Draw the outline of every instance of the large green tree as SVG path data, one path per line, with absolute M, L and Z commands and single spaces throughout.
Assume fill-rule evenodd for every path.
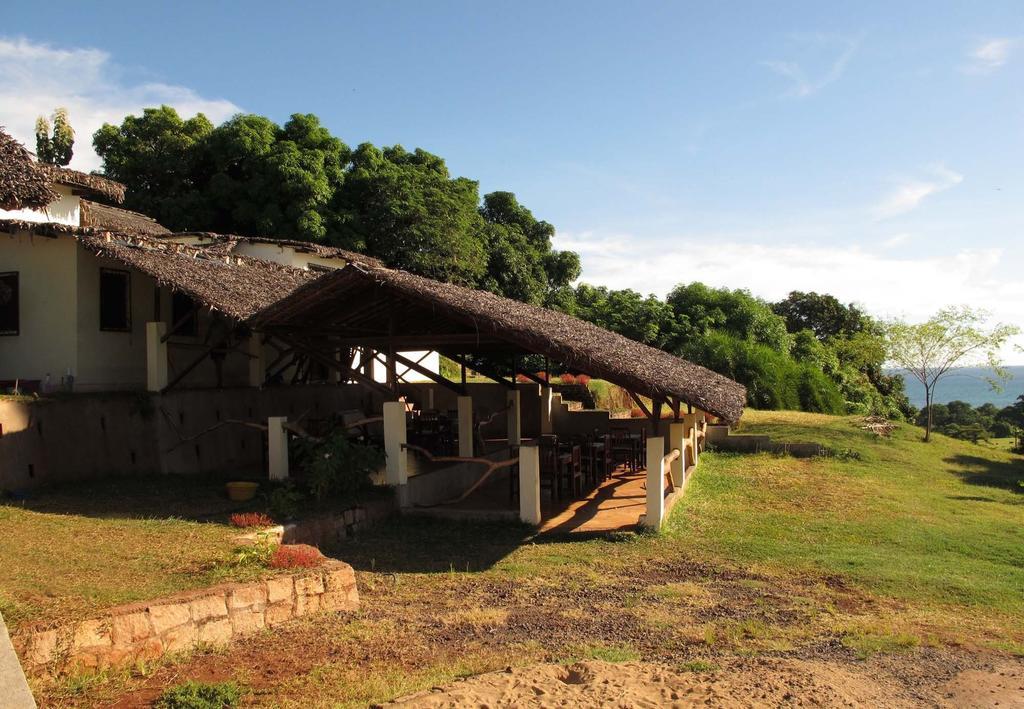
M 73 150 L 75 134 L 71 125 L 67 108 L 57 108 L 52 115 L 52 128 L 50 122 L 44 115 L 37 118 L 35 129 L 36 139 L 36 154 L 39 161 L 43 163 L 59 166 L 65 166 L 69 164 L 73 156 Z

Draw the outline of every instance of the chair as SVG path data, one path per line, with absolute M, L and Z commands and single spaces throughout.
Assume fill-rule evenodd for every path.
M 610 429 L 612 460 L 613 467 L 621 464 L 628 466 L 630 472 L 636 473 L 638 462 L 636 455 L 636 441 L 632 436 L 630 430 L 626 427 L 617 426 Z
M 539 454 L 540 480 L 541 489 L 548 487 L 551 491 L 552 500 L 560 499 L 560 480 L 559 449 L 557 436 L 540 436 L 538 443 Z
M 582 450 L 580 444 L 571 444 L 567 446 L 567 452 L 563 452 L 559 457 L 562 462 L 563 477 L 568 484 L 570 496 L 575 497 L 582 495 L 583 487 L 582 456 Z

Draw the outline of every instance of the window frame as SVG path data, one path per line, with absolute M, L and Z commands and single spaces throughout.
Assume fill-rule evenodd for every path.
M 118 269 L 101 267 L 98 299 L 99 303 L 99 329 L 103 332 L 119 332 L 124 333 L 132 331 L 131 271 L 124 269 Z M 125 287 L 125 315 L 126 327 L 104 327 L 103 289 L 103 279 L 106 274 L 114 274 L 124 277 Z
M 11 330 L 0 329 L 0 336 L 4 337 L 9 336 L 20 336 L 20 271 L 6 271 L 0 273 L 0 278 L 4 278 L 12 276 L 14 280 L 13 293 L 13 298 L 15 303 L 14 318 L 15 329 Z

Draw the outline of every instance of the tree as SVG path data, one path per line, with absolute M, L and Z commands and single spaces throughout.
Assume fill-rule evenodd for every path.
M 791 291 L 785 300 L 772 305 L 773 312 L 784 318 L 788 332 L 794 333 L 807 329 L 813 331 L 816 337 L 823 342 L 831 338 L 839 336 L 846 337 L 870 328 L 871 320 L 854 304 L 844 305 L 832 295 L 809 292 Z
M 998 380 L 1007 377 L 999 358 L 999 351 L 1009 338 L 1018 333 L 1019 329 L 1013 326 L 998 324 L 988 330 L 984 327 L 987 317 L 986 312 L 965 306 L 942 309 L 926 322 L 914 324 L 899 320 L 890 321 L 885 328 L 889 359 L 912 374 L 925 388 L 925 441 L 929 441 L 933 425 L 932 402 L 937 383 L 950 372 L 960 367 L 981 364 L 988 365 L 994 376 L 988 380 L 993 389 L 999 389 Z
M 35 131 L 36 135 L 36 154 L 40 162 L 60 166 L 67 166 L 73 157 L 74 131 L 70 123 L 67 108 L 56 108 L 52 116 L 52 132 L 50 121 L 44 116 L 39 116 L 36 121 Z
M 738 289 L 714 288 L 698 282 L 675 287 L 668 296 L 667 302 L 678 317 L 685 317 L 696 332 L 705 333 L 715 330 L 726 332 L 735 337 L 767 346 L 780 353 L 788 354 L 792 346 L 792 339 L 786 329 L 785 321 L 773 312 L 769 304 L 745 290 Z
M 1014 439 L 1014 449 L 1018 451 L 1024 450 L 1024 394 L 1021 394 L 1014 403 L 1001 410 L 997 415 L 997 419 L 1007 424 L 1011 428 Z

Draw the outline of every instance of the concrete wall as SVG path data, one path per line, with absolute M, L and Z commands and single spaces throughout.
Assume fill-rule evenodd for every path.
M 44 381 L 49 373 L 52 384 L 57 384 L 68 370 L 76 374 L 78 365 L 77 298 L 77 270 L 76 241 L 72 238 L 53 238 L 19 232 L 13 235 L 0 233 L 0 272 L 17 271 L 19 276 L 20 335 L 0 336 L 0 379 L 23 379 Z
M 58 195 L 57 199 L 42 210 L 27 209 L 11 210 L 0 210 L 0 219 L 7 219 L 41 223 L 57 223 L 76 226 L 80 226 L 80 201 L 78 196 L 72 193 L 72 187 L 53 184 L 52 188 Z
M 266 474 L 264 431 L 222 422 L 229 419 L 263 422 L 270 416 L 320 418 L 344 410 L 380 411 L 382 400 L 359 385 L 315 386 L 174 391 L 161 395 L 139 392 L 80 394 L 54 400 L 0 400 L 0 490 L 20 490 L 47 483 L 123 475 L 150 475 L 164 473 L 213 475 L 230 474 L 258 477 Z M 212 429 L 192 442 L 181 440 Z

